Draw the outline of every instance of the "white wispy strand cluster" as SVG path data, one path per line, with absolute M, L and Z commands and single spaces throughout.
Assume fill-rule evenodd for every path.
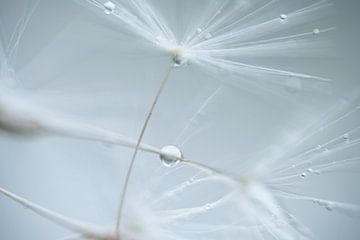
M 253 91 L 263 90 L 272 91 L 265 86 L 272 85 L 284 85 L 291 78 L 297 78 L 301 81 L 322 81 L 327 82 L 331 80 L 325 77 L 273 68 L 246 62 L 250 59 L 285 56 L 302 55 L 309 49 L 315 49 L 325 43 L 316 39 L 320 33 L 324 34 L 335 29 L 331 26 L 325 26 L 320 29 L 315 26 L 309 29 L 288 34 L 294 28 L 310 23 L 323 17 L 331 12 L 331 4 L 327 1 L 287 1 L 264 1 L 260 0 L 252 1 L 211 1 L 204 3 L 206 13 L 189 26 L 183 36 L 177 36 L 160 15 L 156 13 L 149 1 L 105 1 L 89 0 L 88 2 L 106 12 L 126 25 L 129 30 L 146 40 L 150 43 L 173 56 L 176 65 L 181 66 L 191 63 L 201 66 L 204 71 L 213 74 L 225 73 L 225 79 L 219 80 L 225 82 L 241 82 L 241 87 Z M 269 15 L 267 13 L 283 5 L 287 8 L 287 12 L 279 15 Z
M 173 240 L 198 239 L 266 239 L 287 240 L 316 238 L 310 229 L 285 207 L 283 201 L 293 200 L 308 201 L 327 210 L 359 217 L 360 208 L 352 204 L 324 199 L 320 196 L 303 193 L 296 187 L 308 184 L 314 178 L 320 175 L 353 168 L 359 164 L 360 127 L 358 123 L 350 124 L 349 119 L 360 119 L 360 110 L 358 98 L 343 100 L 321 119 L 307 126 L 303 126 L 294 139 L 270 144 L 264 151 L 246 159 L 190 159 L 179 149 L 189 143 L 206 125 L 203 119 L 209 117 L 208 110 L 225 95 L 229 86 L 235 85 L 255 93 L 269 92 L 281 96 L 292 97 L 278 90 L 278 86 L 284 86 L 292 92 L 308 86 L 307 82 L 330 82 L 329 78 L 251 63 L 251 59 L 286 57 L 311 54 L 308 50 L 310 46 L 322 47 L 320 36 L 334 30 L 332 26 L 306 28 L 330 11 L 331 5 L 328 1 L 287 1 L 275 0 L 209 1 L 204 8 L 205 14 L 180 34 L 173 29 L 148 0 L 133 0 L 111 1 L 86 0 L 80 2 L 100 9 L 101 13 L 118 21 L 127 29 L 153 46 L 168 54 L 170 61 L 170 67 L 161 85 L 143 126 L 140 136 L 133 137 L 95 126 L 37 105 L 31 101 L 31 92 L 21 88 L 14 70 L 14 62 L 20 39 L 35 9 L 31 9 L 20 21 L 9 42 L 1 38 L 0 53 L 1 64 L 0 73 L 0 131 L 8 134 L 23 137 L 45 137 L 51 135 L 94 141 L 131 148 L 134 152 L 129 171 L 122 189 L 119 209 L 116 220 L 108 225 L 97 225 L 74 219 L 51 210 L 2 188 L 0 193 L 56 224 L 65 228 L 75 234 L 62 239 L 117 240 L 121 239 L 148 240 L 168 239 Z M 193 65 L 215 77 L 222 84 L 208 95 L 183 127 L 174 141 L 175 145 L 153 146 L 142 141 L 146 129 L 166 82 L 170 80 L 173 68 L 183 67 Z M 144 151 L 161 160 L 142 163 L 139 169 L 135 163 L 138 150 Z M 270 14 L 276 8 L 287 9 L 280 14 Z M 291 28 L 305 26 L 303 32 L 294 32 Z

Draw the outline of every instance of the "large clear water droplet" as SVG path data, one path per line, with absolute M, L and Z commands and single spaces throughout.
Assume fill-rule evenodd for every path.
M 174 66 L 175 67 L 183 67 L 187 65 L 188 63 L 188 59 L 184 57 L 181 56 L 177 56 L 173 58 Z
M 104 10 L 104 11 L 106 14 L 110 14 L 113 13 L 114 9 L 115 11 L 116 6 L 113 2 L 109 1 L 108 1 L 103 4 Z
M 167 145 L 160 149 L 160 158 L 163 165 L 167 167 L 172 167 L 179 163 L 183 156 L 181 150 L 177 147 L 173 145 Z

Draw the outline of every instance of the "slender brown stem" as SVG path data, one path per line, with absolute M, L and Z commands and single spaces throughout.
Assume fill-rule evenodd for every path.
M 121 194 L 118 211 L 117 218 L 116 227 L 116 231 L 117 239 L 120 239 L 119 234 L 120 236 L 120 227 L 122 216 L 122 211 L 124 203 L 125 197 L 126 197 L 129 180 L 132 172 L 133 167 L 137 154 L 140 145 L 143 138 L 144 134 L 154 110 L 161 94 L 170 76 L 170 74 L 173 68 L 173 64 L 170 64 L 168 69 L 164 78 L 160 84 L 159 88 L 148 113 L 145 121 L 141 130 L 141 132 L 137 141 L 133 155 L 130 164 L 125 180 L 122 193 Z

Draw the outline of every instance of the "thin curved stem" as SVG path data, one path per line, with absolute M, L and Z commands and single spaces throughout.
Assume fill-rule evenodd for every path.
M 169 67 L 164 78 L 160 84 L 159 88 L 148 113 L 145 121 L 141 130 L 141 132 L 137 141 L 133 155 L 130 164 L 125 180 L 122 193 L 121 194 L 118 211 L 116 225 L 116 234 L 118 239 L 119 239 L 121 219 L 122 215 L 122 211 L 125 197 L 126 197 L 129 180 L 131 175 L 134 163 L 141 143 L 146 129 L 156 106 L 160 96 L 170 76 L 170 74 L 173 68 L 173 64 L 170 63 Z

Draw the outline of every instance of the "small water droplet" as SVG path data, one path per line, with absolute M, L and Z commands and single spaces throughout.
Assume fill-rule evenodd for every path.
M 319 150 L 322 148 L 322 145 L 318 144 L 320 145 L 317 145 L 316 149 Z
M 320 30 L 317 28 L 316 27 L 313 31 L 313 35 L 314 33 L 316 35 L 320 33 Z
M 175 67 L 183 67 L 187 65 L 188 64 L 188 60 L 186 58 L 182 57 L 175 57 L 177 58 L 173 58 L 174 66 Z
M 202 31 L 202 29 L 201 28 L 197 28 L 196 32 L 199 33 L 203 32 Z
M 286 21 L 287 19 L 287 15 L 285 14 L 281 14 L 280 17 L 281 22 L 282 21 Z
M 113 2 L 109 1 L 105 2 L 103 5 L 105 14 L 109 14 L 113 13 L 114 9 L 115 11 L 116 6 Z
M 189 179 L 189 183 L 193 183 L 195 180 L 193 177 Z
M 350 134 L 349 133 L 345 133 L 343 136 L 343 139 L 347 142 L 345 143 L 350 143 Z
M 304 178 L 306 178 L 307 174 L 305 173 L 301 173 L 301 177 Z
M 309 173 L 313 173 L 315 171 L 311 168 L 308 168 L 307 171 Z
M 204 37 L 205 40 L 208 40 L 213 37 L 212 36 L 210 33 L 206 33 Z
M 327 203 L 325 206 L 325 209 L 329 211 L 335 210 L 334 209 L 335 205 L 331 203 Z
M 173 145 L 167 145 L 160 149 L 160 158 L 163 165 L 167 167 L 172 167 L 179 163 L 179 162 L 183 156 L 182 153 L 179 148 Z
M 205 207 L 206 210 L 208 210 L 212 208 L 212 205 L 210 204 L 206 204 Z

